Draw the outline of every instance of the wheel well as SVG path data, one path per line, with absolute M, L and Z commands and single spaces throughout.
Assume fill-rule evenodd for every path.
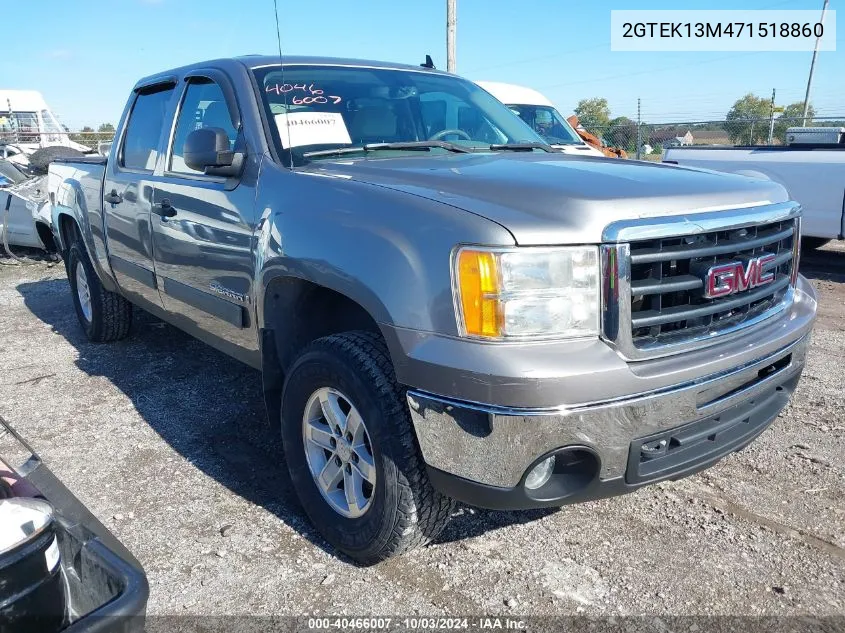
M 382 335 L 375 320 L 360 304 L 340 293 L 307 281 L 293 278 L 272 280 L 266 291 L 264 305 L 265 323 L 261 333 L 262 359 L 262 381 L 268 420 L 273 430 L 280 431 L 281 395 L 286 370 L 290 367 L 300 351 L 312 341 L 325 336 L 353 330 L 369 331 Z
M 75 241 L 77 237 L 81 236 L 81 232 L 74 218 L 66 214 L 61 214 L 59 217 L 59 232 L 61 236 L 62 245 L 64 246 L 64 251 L 61 255 L 65 256 L 68 249 Z
M 265 328 L 273 330 L 278 361 L 282 370 L 290 366 L 300 350 L 313 340 L 329 335 L 352 330 L 361 330 L 381 333 L 373 318 L 361 305 L 339 292 L 300 279 L 286 279 L 272 282 L 265 295 Z
M 36 222 L 35 227 L 38 235 L 45 248 L 48 253 L 57 253 L 57 247 L 52 233 L 49 227 L 44 222 Z

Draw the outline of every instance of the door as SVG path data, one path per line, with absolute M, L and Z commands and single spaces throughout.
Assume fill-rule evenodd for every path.
M 175 86 L 171 83 L 139 91 L 136 95 L 127 119 L 118 152 L 114 153 L 115 159 L 108 162 L 104 183 L 104 211 L 110 264 L 121 290 L 136 302 L 162 307 L 154 272 L 150 218 L 154 187 L 154 174 L 159 157 L 163 128 L 170 100 Z
M 164 177 L 156 183 L 153 199 L 152 233 L 156 272 L 165 309 L 174 314 L 174 322 L 204 338 L 201 333 L 211 335 L 226 347 L 232 343 L 243 351 L 254 352 L 258 350 L 257 337 L 249 317 L 252 306 L 254 207 L 254 176 L 247 171 L 241 179 L 208 176 L 187 166 L 183 157 L 185 140 L 192 130 L 210 127 L 222 128 L 227 134 L 232 148 L 239 142 L 239 131 L 232 122 L 240 117 L 233 117 L 220 83 L 225 80 L 218 75 L 217 80 L 201 77 L 190 77 L 183 93 L 166 159 Z M 229 104 L 234 93 L 229 90 Z M 237 355 L 238 350 L 228 350 Z

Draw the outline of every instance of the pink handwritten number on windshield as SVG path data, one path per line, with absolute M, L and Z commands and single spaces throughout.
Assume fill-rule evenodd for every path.
M 285 94 L 291 92 L 303 92 L 305 96 L 294 95 L 290 102 L 295 105 L 315 105 L 331 103 L 336 105 L 342 101 L 342 97 L 334 95 L 328 95 L 324 96 L 324 90 L 315 87 L 313 83 L 309 85 L 303 84 L 277 84 L 267 85 L 265 89 L 267 93 L 274 93 L 278 95 Z

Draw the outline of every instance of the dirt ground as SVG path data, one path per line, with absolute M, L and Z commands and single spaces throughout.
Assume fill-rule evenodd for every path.
M 149 614 L 596 614 L 845 615 L 845 247 L 837 246 L 804 257 L 801 268 L 819 291 L 820 313 L 804 377 L 792 402 L 773 426 L 747 449 L 692 478 L 645 488 L 631 495 L 548 511 L 505 513 L 460 508 L 447 530 L 433 546 L 374 567 L 362 569 L 333 554 L 310 526 L 293 496 L 276 439 L 265 424 L 258 374 L 138 310 L 129 340 L 110 345 L 89 345 L 77 323 L 62 265 L 0 266 L 0 413 L 34 445 L 51 468 L 142 562 L 150 580 Z

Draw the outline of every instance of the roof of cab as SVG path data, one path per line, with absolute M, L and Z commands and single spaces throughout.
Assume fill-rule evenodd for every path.
M 29 90 L 8 90 L 2 89 L 0 92 L 0 111 L 8 111 L 9 107 L 13 111 L 37 111 L 47 109 L 46 103 L 40 92 Z
M 531 88 L 508 83 L 481 81 L 475 82 L 503 103 L 510 105 L 530 105 L 553 106 L 552 102 L 539 92 Z
M 163 71 L 140 79 L 136 84 L 134 89 L 152 85 L 181 76 L 196 69 L 205 68 L 218 68 L 225 71 L 237 67 L 246 67 L 250 69 L 280 65 L 280 57 L 276 55 L 247 55 L 238 57 L 203 61 L 181 67 Z M 338 58 L 314 56 L 294 56 L 286 55 L 282 58 L 284 66 L 303 65 L 335 66 L 362 67 L 384 69 L 389 69 L 446 74 L 445 72 L 416 65 L 347 58 Z

